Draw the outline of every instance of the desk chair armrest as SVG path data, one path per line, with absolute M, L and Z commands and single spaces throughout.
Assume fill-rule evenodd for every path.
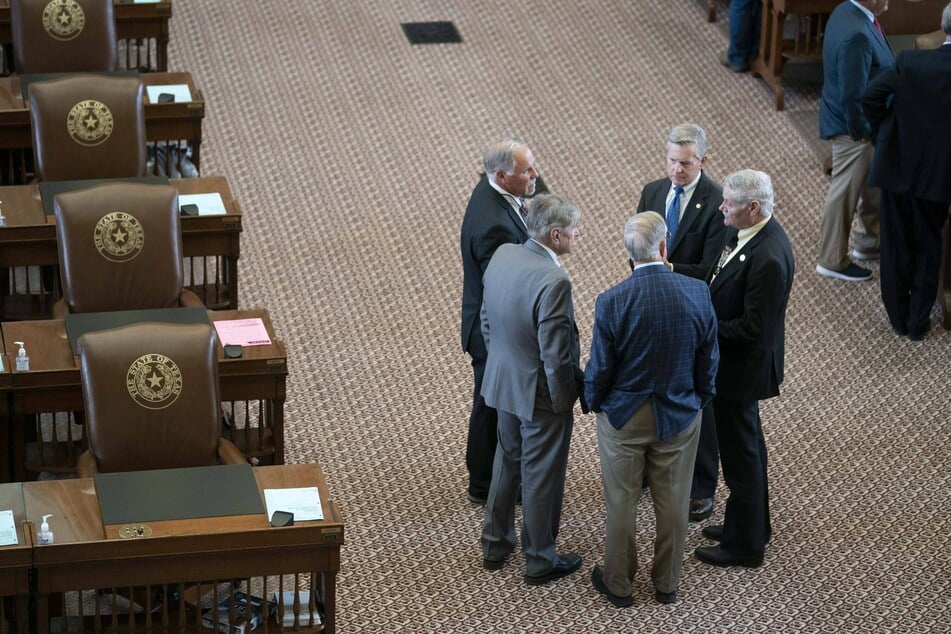
M 921 50 L 928 50 L 940 48 L 945 40 L 945 33 L 940 29 L 933 32 L 918 35 L 915 40 L 915 48 Z
M 205 308 L 205 306 L 201 299 L 193 292 L 184 288 L 180 295 L 179 302 L 181 307 L 192 307 Z
M 55 302 L 52 308 L 52 319 L 65 319 L 65 316 L 69 314 L 70 312 L 65 300 L 65 298 L 61 298 Z
M 237 464 L 246 463 L 247 459 L 238 447 L 229 440 L 223 438 L 219 438 L 217 453 L 220 464 Z
M 77 460 L 77 464 L 76 468 L 78 477 L 83 478 L 90 478 L 94 476 L 98 473 L 98 463 L 91 453 L 87 450 L 80 454 Z

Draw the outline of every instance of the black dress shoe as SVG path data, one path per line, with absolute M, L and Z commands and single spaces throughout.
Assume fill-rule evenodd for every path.
M 556 562 L 553 568 L 549 572 L 538 575 L 524 575 L 524 581 L 529 585 L 536 586 L 546 584 L 551 581 L 568 575 L 576 571 L 580 568 L 582 561 L 581 557 L 575 553 L 568 553 L 564 555 L 560 554 L 556 556 Z
M 495 571 L 501 569 L 504 565 L 506 563 L 507 557 L 504 557 L 500 559 L 495 559 L 483 558 L 483 568 L 486 570 Z
M 631 596 L 622 596 L 613 594 L 603 581 L 603 569 L 599 566 L 595 566 L 592 570 L 591 577 L 591 581 L 594 588 L 601 594 L 605 596 L 612 605 L 619 608 L 632 606 L 633 601 Z
M 713 497 L 709 498 L 691 499 L 689 509 L 689 520 L 695 522 L 701 521 L 707 518 L 713 513 L 714 503 Z
M 694 554 L 699 560 L 709 564 L 721 567 L 740 566 L 750 568 L 755 568 L 761 566 L 763 562 L 763 555 L 743 555 L 733 554 L 718 546 L 715 547 L 700 547 L 696 548 Z
M 723 537 L 723 524 L 715 524 L 703 527 L 701 532 L 704 537 L 716 541 L 721 541 Z
M 476 494 L 472 492 L 467 492 L 467 497 L 468 501 L 474 504 L 485 506 L 487 499 L 487 495 L 482 495 Z
M 672 604 L 677 602 L 677 592 L 675 591 L 667 593 L 656 590 L 655 593 L 655 599 L 658 603 L 665 604 Z

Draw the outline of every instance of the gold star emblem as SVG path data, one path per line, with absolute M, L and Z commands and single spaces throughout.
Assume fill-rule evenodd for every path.
M 162 382 L 162 377 L 155 374 L 153 369 L 153 374 L 149 377 L 147 379 L 150 387 L 154 389 L 160 387 Z
M 98 126 L 98 121 L 95 116 L 90 113 L 84 120 L 85 125 L 89 129 L 94 129 Z
M 124 243 L 128 234 L 122 231 L 122 227 L 118 227 L 116 231 L 113 234 L 113 239 L 115 243 L 119 244 Z
M 60 13 L 58 19 L 61 24 L 66 25 L 72 20 L 69 15 L 64 8 Z

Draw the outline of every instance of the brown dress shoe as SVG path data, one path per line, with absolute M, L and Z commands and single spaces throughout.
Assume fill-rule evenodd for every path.
M 712 497 L 710 498 L 693 499 L 690 501 L 689 512 L 689 520 L 695 522 L 701 521 L 707 518 L 712 514 L 714 506 L 714 501 Z

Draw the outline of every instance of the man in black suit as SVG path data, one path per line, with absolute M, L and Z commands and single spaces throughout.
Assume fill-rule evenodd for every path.
M 653 181 L 643 188 L 636 212 L 653 211 L 666 215 L 668 228 L 668 260 L 675 272 L 704 280 L 720 254 L 725 240 L 725 229 L 719 209 L 723 199 L 721 187 L 702 172 L 707 160 L 707 135 L 700 126 L 693 124 L 682 124 L 671 128 L 666 141 L 666 162 L 668 178 Z M 713 500 L 718 478 L 718 455 L 715 423 L 712 404 L 703 409 L 700 437 L 691 486 L 690 521 L 700 521 L 709 517 L 713 510 Z
M 941 229 L 947 217 L 951 195 L 951 132 L 947 120 L 951 107 L 951 4 L 947 4 L 941 16 L 941 26 L 946 36 L 944 44 L 936 50 L 906 50 L 899 55 L 894 66 L 878 75 L 869 85 L 862 98 L 862 107 L 878 135 L 869 183 L 882 189 L 881 218 L 881 294 L 893 330 L 915 341 L 921 340 L 930 327 L 930 313 L 936 297 L 941 257 Z
M 771 536 L 768 502 L 767 453 L 761 426 L 758 401 L 778 395 L 783 378 L 785 314 L 795 268 L 791 245 L 784 231 L 772 214 L 774 197 L 772 183 L 767 174 L 753 170 L 745 170 L 728 175 L 724 181 L 722 210 L 725 224 L 729 228 L 727 244 L 710 276 L 710 292 L 718 322 L 718 339 L 721 357 L 716 383 L 714 407 L 721 460 L 725 481 L 730 490 L 723 524 L 704 527 L 702 535 L 720 542 L 719 546 L 697 548 L 694 555 L 703 562 L 719 566 L 759 567 L 762 563 L 765 547 Z
M 526 229 L 523 198 L 534 194 L 538 175 L 532 151 L 519 139 L 507 138 L 496 142 L 485 151 L 483 162 L 486 176 L 479 181 L 470 198 L 462 225 L 460 242 L 464 277 L 462 302 L 461 337 L 462 348 L 470 355 L 474 378 L 473 401 L 469 424 L 466 458 L 469 480 L 467 496 L 472 503 L 485 504 L 491 480 L 494 457 L 497 444 L 497 411 L 485 404 L 481 391 L 487 356 L 487 352 L 480 328 L 480 314 L 483 298 L 483 275 L 496 249 L 505 243 L 523 243 L 528 237 Z

